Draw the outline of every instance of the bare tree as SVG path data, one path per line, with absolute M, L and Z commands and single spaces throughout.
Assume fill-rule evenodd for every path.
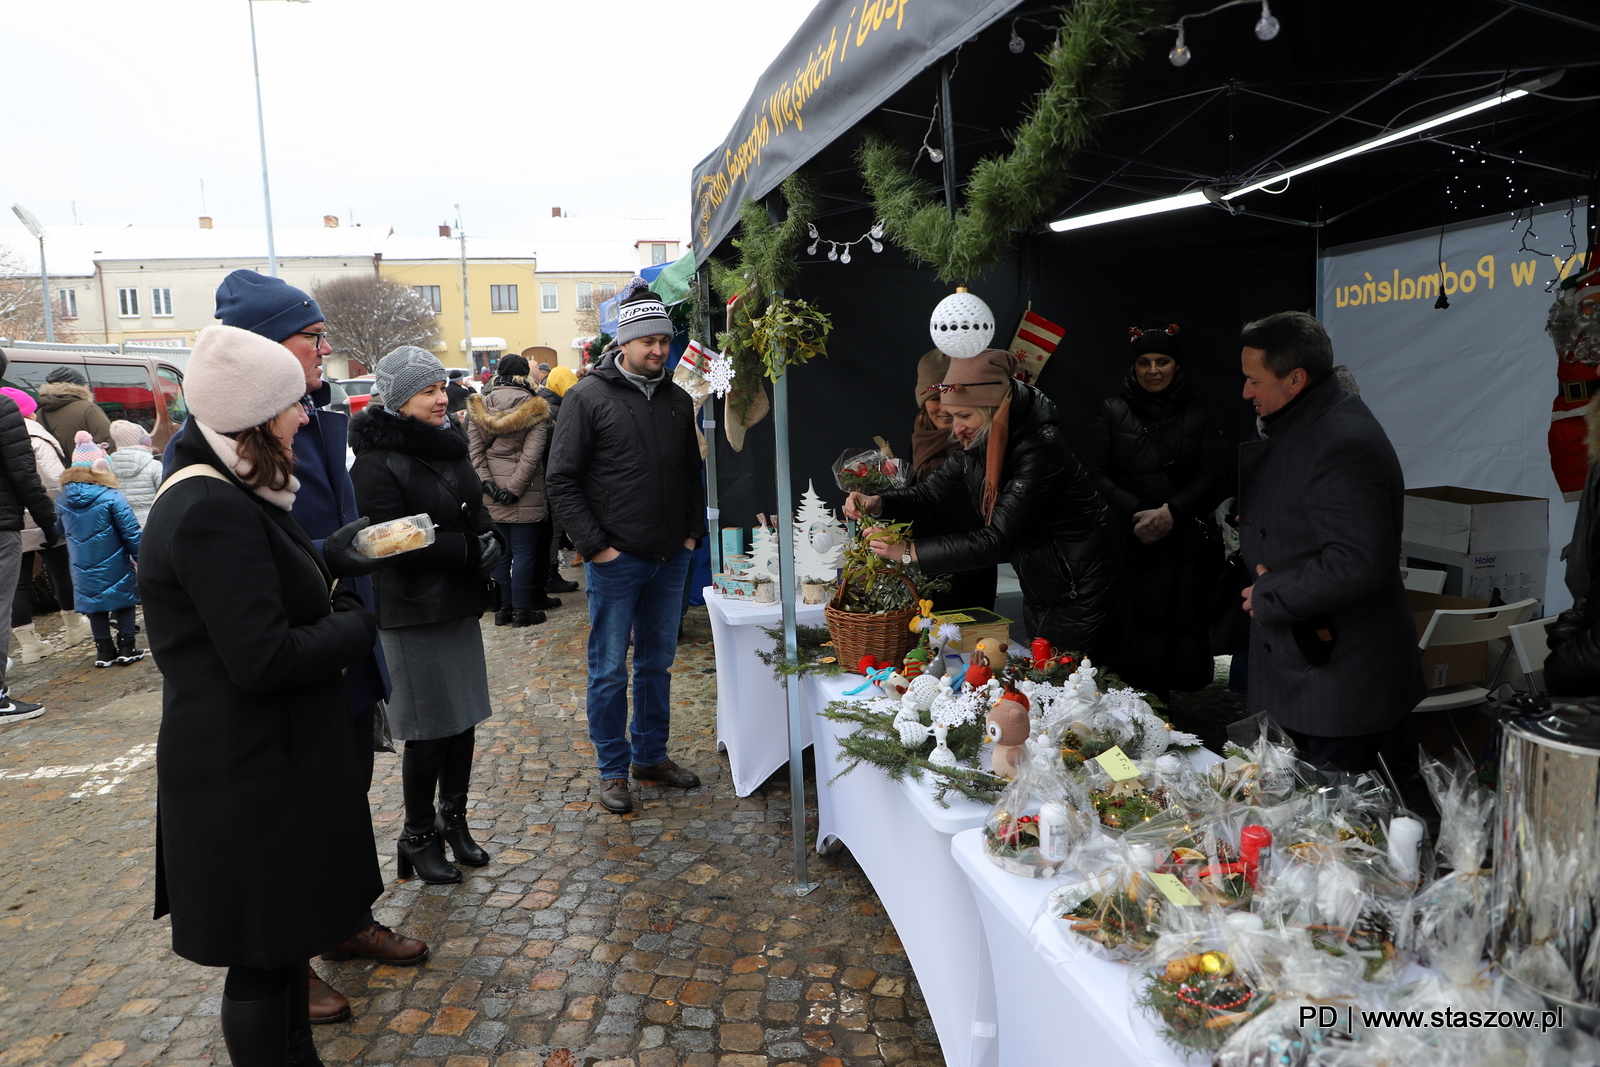
M 44 303 L 36 262 L 4 245 L 0 245 L 0 336 L 15 340 L 43 341 L 45 337 Z M 74 335 L 61 321 L 58 313 L 54 324 L 57 342 L 71 341 Z
M 594 285 L 591 296 L 586 305 L 582 303 L 576 308 L 575 325 L 579 335 L 592 336 L 600 333 L 600 306 L 606 301 L 613 299 L 616 295 L 616 282 L 602 282 Z
M 370 275 L 337 278 L 320 283 L 313 288 L 312 294 L 324 313 L 334 355 L 359 363 L 370 371 L 383 356 L 402 345 L 414 345 L 431 351 L 441 335 L 432 302 L 413 288 Z

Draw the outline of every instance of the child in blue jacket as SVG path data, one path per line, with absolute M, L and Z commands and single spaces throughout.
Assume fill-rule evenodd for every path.
M 109 466 L 105 451 L 82 429 L 76 433 L 71 465 L 61 476 L 62 492 L 55 505 L 69 548 L 76 610 L 87 616 L 96 644 L 96 667 L 127 665 L 141 660 L 146 652 L 136 647 L 137 578 L 134 565 L 140 546 L 140 527 Z M 113 615 L 118 629 L 114 644 L 110 630 Z

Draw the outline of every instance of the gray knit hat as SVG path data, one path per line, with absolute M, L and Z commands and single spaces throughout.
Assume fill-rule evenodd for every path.
M 439 360 L 431 353 L 419 347 L 407 345 L 399 347 L 380 359 L 375 369 L 375 384 L 377 392 L 382 396 L 384 405 L 390 412 L 396 412 L 414 396 L 434 383 L 448 381 L 448 373 Z
M 643 337 L 657 335 L 673 336 L 675 331 L 662 300 L 642 278 L 635 276 L 624 287 L 618 298 L 618 326 L 614 338 L 619 345 Z

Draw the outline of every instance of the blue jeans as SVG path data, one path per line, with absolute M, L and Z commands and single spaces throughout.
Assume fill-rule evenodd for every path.
M 630 763 L 651 767 L 667 760 L 666 744 L 670 722 L 670 667 L 675 658 L 683 588 L 692 553 L 686 547 L 665 562 L 625 552 L 606 564 L 584 563 L 591 629 L 588 642 L 587 714 L 601 779 L 628 778 Z M 634 650 L 633 720 L 629 739 L 626 659 L 631 633 Z
M 544 523 L 495 523 L 497 528 L 505 539 L 508 547 L 491 577 L 500 586 L 502 606 L 523 609 L 532 608 L 537 600 L 541 605 L 545 600 L 544 585 L 548 578 L 548 564 L 539 558 L 541 532 L 548 529 L 548 520 Z

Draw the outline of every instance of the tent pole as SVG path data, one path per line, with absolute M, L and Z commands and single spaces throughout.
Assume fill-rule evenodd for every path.
M 772 407 L 776 442 L 779 584 L 786 661 L 791 664 L 798 663 L 795 567 L 793 531 L 793 509 L 787 388 L 788 375 L 785 371 L 774 382 Z M 794 849 L 794 895 L 804 896 L 818 888 L 818 883 L 808 881 L 808 848 L 806 840 L 806 794 L 804 778 L 800 688 L 797 674 L 785 677 L 789 742 L 789 763 L 792 804 L 792 826 Z
M 705 463 L 706 513 L 712 575 L 721 574 L 723 569 L 716 456 L 716 433 L 718 426 L 715 397 L 708 397 L 701 414 L 701 427 L 706 436 L 707 452 Z M 705 346 L 710 346 L 709 265 L 697 272 L 698 304 L 700 312 L 696 325 Z
M 957 213 L 956 198 L 956 175 L 954 123 L 951 105 L 950 80 L 950 64 L 947 58 L 940 66 L 940 110 L 943 159 L 943 180 L 947 207 L 950 215 L 953 219 Z

